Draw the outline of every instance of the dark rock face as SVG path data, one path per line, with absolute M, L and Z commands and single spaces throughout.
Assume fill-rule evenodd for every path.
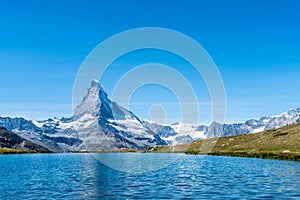
M 33 143 L 29 141 L 22 138 L 16 134 L 12 132 L 9 131 L 3 127 L 0 127 L 0 147 L 3 148 L 9 148 L 21 150 L 29 150 L 38 152 L 43 153 L 48 153 L 51 152 L 47 149 L 39 145 Z
M 44 136 L 50 140 L 52 140 L 58 143 L 61 143 L 66 144 L 72 146 L 78 146 L 83 142 L 80 139 L 76 138 L 60 137 L 54 137 Z

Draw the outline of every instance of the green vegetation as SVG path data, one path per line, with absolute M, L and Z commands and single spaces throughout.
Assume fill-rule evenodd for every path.
M 171 147 L 154 147 L 153 152 L 183 152 L 187 154 L 203 154 L 219 156 L 227 156 L 250 157 L 266 159 L 274 159 L 285 160 L 300 161 L 300 123 L 291 125 L 277 129 L 270 130 L 258 133 L 250 134 L 245 134 L 234 136 L 225 137 L 208 139 L 194 142 L 187 145 L 182 145 Z
M 209 155 L 222 156 L 229 156 L 244 157 L 248 157 L 266 159 L 272 159 L 285 160 L 296 161 L 300 161 L 300 153 L 289 153 L 263 152 L 252 152 L 234 151 L 230 151 L 226 152 L 225 151 L 221 152 L 215 152 L 209 153 Z
M 5 148 L 0 148 L 0 154 L 18 154 L 33 153 L 37 153 L 37 151 L 20 150 L 17 149 Z

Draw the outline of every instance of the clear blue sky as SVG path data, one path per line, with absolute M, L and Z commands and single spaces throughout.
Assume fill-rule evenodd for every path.
M 84 59 L 95 46 L 108 37 L 128 29 L 151 26 L 168 28 L 176 30 L 188 35 L 200 43 L 207 51 L 213 59 L 221 72 L 227 93 L 227 122 L 237 122 L 266 115 L 272 115 L 281 113 L 291 108 L 300 107 L 299 79 L 300 71 L 300 2 L 296 0 L 274 1 L 245 0 L 227 1 L 220 0 L 168 1 L 157 0 L 145 1 L 132 0 L 124 1 L 58 1 L 54 0 L 44 1 L 28 1 L 2 0 L 0 4 L 0 89 L 1 93 L 0 104 L 0 116 L 21 116 L 31 119 L 42 119 L 50 117 L 70 116 L 72 112 L 72 90 L 77 71 Z M 118 70 L 117 66 L 122 66 L 126 69 L 146 61 L 158 62 L 171 65 L 183 72 L 199 90 L 199 102 L 203 104 L 201 118 L 206 124 L 209 120 L 209 107 L 204 105 L 210 102 L 203 83 L 193 82 L 192 71 L 185 71 L 185 62 L 174 56 L 154 51 L 136 52 L 116 61 L 111 68 L 111 78 L 105 78 L 101 81 L 110 95 L 117 77 L 121 75 L 122 70 Z M 147 118 L 150 104 L 157 102 L 173 103 L 170 94 L 160 88 L 150 87 L 145 87 L 134 94 L 132 98 L 133 105 L 130 109 L 143 118 Z M 177 121 L 178 113 L 170 108 L 169 122 Z M 159 95 L 153 97 L 153 91 L 158 91 Z

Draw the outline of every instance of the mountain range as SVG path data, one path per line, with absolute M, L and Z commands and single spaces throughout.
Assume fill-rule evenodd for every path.
M 176 123 L 169 125 L 162 125 L 157 123 L 151 122 L 145 122 L 146 126 L 148 126 L 153 131 L 158 133 L 158 135 L 170 145 L 175 145 L 189 143 L 197 140 L 201 140 L 209 138 L 221 137 L 228 136 L 233 136 L 242 134 L 255 133 L 276 128 L 279 128 L 287 125 L 294 124 L 300 122 L 300 108 L 296 109 L 293 109 L 279 115 L 262 117 L 259 119 L 252 119 L 248 120 L 243 123 L 223 124 L 216 122 L 214 122 L 208 126 L 202 125 Z
M 139 119 L 135 114 L 109 99 L 107 93 L 97 80 L 93 80 L 89 89 L 82 101 L 76 108 L 73 116 L 69 118 L 53 119 L 38 121 L 27 120 L 23 118 L 0 117 L 0 126 L 12 131 L 21 137 L 34 143 L 44 147 L 54 152 L 63 152 L 83 150 L 114 150 L 122 148 L 131 149 L 145 149 L 151 146 L 164 145 L 175 145 L 187 143 L 208 138 L 237 135 L 258 132 L 300 122 L 300 108 L 294 110 L 290 110 L 278 116 L 273 116 L 263 117 L 257 120 L 251 119 L 243 123 L 225 124 L 214 122 L 210 126 L 178 123 L 167 125 Z

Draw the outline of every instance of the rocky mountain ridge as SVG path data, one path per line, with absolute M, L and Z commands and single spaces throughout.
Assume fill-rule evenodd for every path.
M 300 122 L 300 108 L 292 109 L 282 114 L 274 116 L 261 117 L 260 119 L 252 119 L 248 120 L 243 123 L 223 124 L 216 122 L 214 122 L 208 126 L 203 125 L 185 124 L 177 123 L 169 125 L 163 125 L 153 122 L 145 122 L 146 126 L 147 126 L 152 130 L 158 133 L 160 137 L 166 141 L 170 145 L 175 145 L 189 143 L 198 140 L 217 137 L 232 136 L 238 135 L 242 134 L 255 133 L 276 128 L 282 127 Z
M 229 136 L 258 132 L 273 129 L 300 122 L 300 108 L 294 110 L 290 110 L 280 115 L 275 116 L 263 117 L 257 120 L 253 119 L 248 120 L 243 123 L 225 124 L 214 122 L 210 126 L 178 123 L 167 125 L 140 119 L 133 113 L 117 104 L 109 99 L 104 89 L 95 79 L 91 85 L 81 103 L 76 108 L 73 116 L 69 118 L 53 119 L 38 121 L 33 121 L 20 118 L 0 117 L 0 125 L 28 140 L 39 145 L 43 146 L 52 151 L 57 152 L 61 152 L 83 150 L 101 150 L 127 148 L 130 149 L 145 149 L 151 146 L 162 145 L 175 145 L 188 143 L 199 140 L 216 137 Z
M 0 148 L 7 148 L 19 150 L 32 151 L 43 153 L 49 153 L 51 152 L 47 149 L 39 145 L 33 143 L 29 141 L 22 138 L 16 134 L 10 131 L 9 131 L 3 127 L 0 127 Z

